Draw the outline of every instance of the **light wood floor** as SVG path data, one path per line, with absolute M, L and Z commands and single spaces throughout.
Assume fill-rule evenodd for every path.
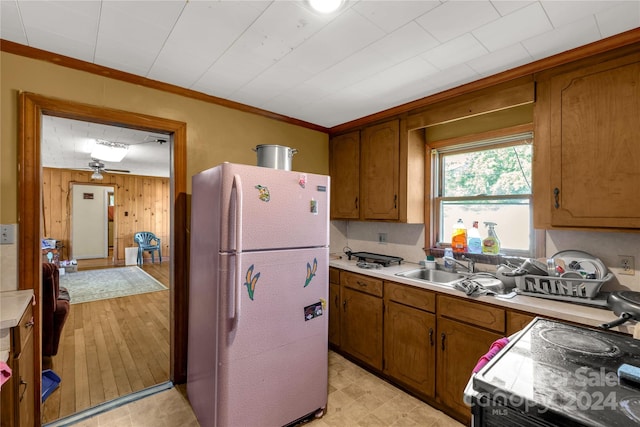
M 61 379 L 60 386 L 48 397 L 43 406 L 43 423 L 48 423 L 116 398 L 169 380 L 170 341 L 169 336 L 169 290 L 72 305 L 63 330 L 58 354 L 49 361 L 43 361 L 43 369 L 50 367 Z M 144 263 L 143 269 L 169 288 L 169 262 L 164 260 L 162 264 Z M 95 268 L 106 268 L 114 266 L 107 260 L 79 260 L 79 271 Z

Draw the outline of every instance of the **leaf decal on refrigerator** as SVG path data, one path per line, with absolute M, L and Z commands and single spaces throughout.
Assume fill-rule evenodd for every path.
M 307 287 L 310 283 L 312 279 L 315 275 L 317 270 L 318 263 L 316 258 L 314 258 L 313 262 L 313 266 L 311 266 L 308 262 L 307 265 L 307 273 L 304 287 Z
M 254 298 L 254 293 L 257 282 L 260 276 L 260 273 L 258 273 L 254 276 L 252 278 L 254 267 L 254 265 L 251 265 L 247 271 L 245 278 L 245 281 L 244 286 L 246 286 L 248 291 L 248 295 L 251 300 L 255 299 Z

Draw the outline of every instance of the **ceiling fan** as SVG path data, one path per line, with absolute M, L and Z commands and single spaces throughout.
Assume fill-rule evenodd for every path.
M 93 170 L 93 175 L 92 173 L 91 179 L 99 180 L 103 179 L 102 172 L 116 173 L 130 173 L 130 170 L 116 169 L 111 169 L 105 168 L 104 163 L 96 159 L 92 159 L 88 164 L 90 170 Z

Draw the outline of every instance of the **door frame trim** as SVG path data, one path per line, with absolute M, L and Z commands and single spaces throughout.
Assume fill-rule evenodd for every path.
M 37 379 L 41 376 L 41 327 L 42 263 L 40 239 L 42 235 L 42 198 L 41 133 L 42 116 L 46 115 L 150 131 L 172 133 L 173 139 L 171 149 L 171 195 L 172 205 L 170 235 L 171 258 L 170 263 L 170 381 L 177 383 L 186 383 L 186 367 L 188 304 L 188 243 L 186 161 L 186 123 L 174 120 L 43 96 L 27 92 L 20 92 L 18 102 L 18 225 L 18 289 L 32 289 L 39 308 L 34 311 L 34 371 Z M 33 388 L 35 404 L 35 421 L 40 426 L 41 412 L 41 383 L 37 380 Z

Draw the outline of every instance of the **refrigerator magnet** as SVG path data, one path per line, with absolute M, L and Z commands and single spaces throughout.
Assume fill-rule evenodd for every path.
M 269 202 L 270 200 L 270 193 L 268 187 L 267 187 L 260 185 L 256 185 L 254 188 L 258 189 L 259 193 L 258 197 L 261 201 L 265 202 Z
M 305 321 L 308 321 L 314 318 L 321 316 L 323 313 L 322 302 L 318 302 L 311 305 L 304 307 L 304 313 Z
M 304 189 L 306 186 L 307 178 L 307 174 L 303 173 L 304 174 L 300 174 L 298 182 L 299 186 Z
M 314 199 L 312 198 L 310 201 L 310 212 L 315 215 L 318 215 L 318 202 Z

